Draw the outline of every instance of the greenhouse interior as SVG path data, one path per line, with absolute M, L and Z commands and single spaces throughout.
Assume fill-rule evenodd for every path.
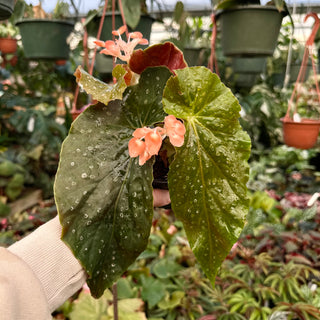
M 320 320 L 320 0 L 315 0 L 64 0 L 0 0 L 0 301 L 1 319 L 12 320 L 291 320 Z

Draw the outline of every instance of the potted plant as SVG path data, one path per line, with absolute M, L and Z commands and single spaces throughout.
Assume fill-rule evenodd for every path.
M 19 30 L 15 25 L 17 21 L 21 18 L 23 9 L 25 4 L 23 3 L 19 0 L 20 1 L 17 1 L 13 11 L 11 15 L 7 20 L 2 22 L 0 25 L 0 49 L 2 56 L 6 54 L 12 54 L 16 52 L 17 48 L 17 37 L 19 34 Z
M 277 39 L 279 34 L 283 16 L 287 13 L 286 5 L 283 0 L 275 1 L 276 5 L 271 1 L 266 5 L 261 5 L 259 0 L 220 0 L 215 7 L 217 19 L 220 24 L 221 34 L 221 42 L 224 54 L 227 56 L 272 56 L 277 43 Z
M 120 276 L 146 247 L 149 237 L 153 213 L 152 181 L 154 156 L 160 153 L 164 161 L 169 164 L 168 184 L 173 212 L 183 223 L 192 249 L 207 276 L 214 283 L 217 270 L 241 232 L 248 208 L 247 185 L 249 171 L 247 162 L 250 152 L 250 140 L 239 124 L 240 105 L 230 90 L 222 84 L 218 76 L 205 67 L 188 67 L 181 51 L 169 42 L 134 51 L 135 44 L 146 43 L 139 33 L 132 33 L 128 42 L 122 40 L 121 35 L 126 28 L 121 28 L 115 32 L 120 37 L 115 41 L 96 41 L 97 45 L 102 46 L 103 53 L 112 55 L 128 63 L 114 67 L 113 76 L 118 80 L 111 86 L 91 76 L 79 67 L 75 74 L 80 86 L 100 102 L 90 106 L 73 122 L 68 136 L 63 144 L 54 189 L 56 202 L 63 230 L 62 237 L 82 264 L 89 276 L 88 283 L 93 296 L 98 297 Z
M 170 25 L 166 27 L 167 31 L 173 35 L 168 39 L 167 39 L 162 42 L 169 41 L 174 43 L 177 47 L 183 51 L 185 59 L 189 66 L 203 65 L 207 65 L 208 53 L 210 45 L 210 35 L 208 31 L 203 30 L 203 22 L 201 17 L 190 17 L 189 13 L 184 10 L 184 5 L 182 1 L 178 1 L 175 6 L 173 16 Z M 174 24 L 178 24 L 178 29 L 176 28 Z
M 69 15 L 69 5 L 65 2 L 59 0 L 56 5 L 53 14 L 47 14 L 42 10 L 41 5 L 32 7 L 26 5 L 25 18 L 16 23 L 20 30 L 25 56 L 30 59 L 67 60 L 69 57 L 70 48 L 67 42 L 67 38 L 73 30 L 74 23 L 66 20 L 65 18 Z
M 320 92 L 319 83 L 316 72 L 316 68 L 314 58 L 311 49 L 314 43 L 315 38 L 320 25 L 320 20 L 317 14 L 311 12 L 306 15 L 304 21 L 306 22 L 309 17 L 313 17 L 315 21 L 312 31 L 306 42 L 300 70 L 288 104 L 288 108 L 285 117 L 281 119 L 283 126 L 284 141 L 287 145 L 302 149 L 311 149 L 316 143 L 320 128 L 319 110 L 320 96 Z M 317 101 L 316 110 L 318 119 L 301 117 L 298 111 L 298 104 L 300 96 L 300 81 L 305 78 L 305 76 L 307 69 L 307 62 L 310 57 L 314 74 L 314 80 L 315 89 L 312 90 L 316 93 Z
M 17 27 L 9 21 L 8 22 L 1 24 L 0 25 L 0 51 L 2 55 L 15 53 L 17 49 L 17 41 L 16 37 L 19 33 L 19 31 Z
M 289 102 L 288 112 L 285 117 L 281 119 L 283 126 L 283 138 L 286 145 L 301 149 L 308 149 L 313 148 L 316 144 L 320 128 L 320 121 L 319 98 L 316 87 L 317 86 L 313 76 L 308 81 L 300 85 L 298 91 L 298 97 L 294 104 Z M 319 82 L 318 77 L 317 80 Z

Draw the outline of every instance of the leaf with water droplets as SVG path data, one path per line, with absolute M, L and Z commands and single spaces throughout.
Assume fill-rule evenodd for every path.
M 217 76 L 204 67 L 193 67 L 175 71 L 177 76 L 169 79 L 165 89 L 163 103 L 166 112 L 184 120 L 186 131 L 184 146 L 178 148 L 174 161 L 170 164 L 169 179 L 169 187 L 173 210 L 175 214 L 184 224 L 191 247 L 208 278 L 214 283 L 215 277 L 218 269 L 233 245 L 237 240 L 243 227 L 248 208 L 247 187 L 249 168 L 247 163 L 250 153 L 250 138 L 242 129 L 238 120 L 241 107 L 236 99 L 229 89 L 225 87 Z
M 171 75 L 170 71 L 164 67 L 149 68 L 142 73 L 138 84 L 127 88 L 124 93 L 124 99 L 112 101 L 106 106 L 102 104 L 92 105 L 83 112 L 73 124 L 68 136 L 64 142 L 62 147 L 59 166 L 54 186 L 55 198 L 63 229 L 62 237 L 82 264 L 89 275 L 88 284 L 94 297 L 98 297 L 119 277 L 145 248 L 148 241 L 153 213 L 152 180 L 152 161 L 148 161 L 145 165 L 140 166 L 137 158 L 130 158 L 128 152 L 128 143 L 135 129 L 144 126 L 149 126 L 163 120 L 165 114 L 161 102 L 163 89 L 168 79 Z M 157 76 L 160 81 L 153 81 Z
M 87 93 L 92 95 L 92 98 L 102 103 L 107 104 L 112 100 L 121 99 L 123 93 L 127 86 L 125 80 L 125 76 L 127 72 L 121 65 L 117 65 L 113 71 L 113 76 L 117 78 L 117 83 L 112 86 L 105 83 L 95 78 L 82 69 L 82 67 L 78 67 L 75 73 L 76 79 L 80 87 L 82 87 Z

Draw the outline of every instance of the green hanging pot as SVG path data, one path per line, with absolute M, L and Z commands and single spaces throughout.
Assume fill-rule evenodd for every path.
M 234 57 L 232 60 L 232 68 L 233 72 L 237 73 L 252 74 L 257 74 L 261 73 L 265 70 L 266 62 L 266 58 L 264 57 L 248 57 L 250 58 L 242 57 Z
M 70 49 L 67 43 L 67 38 L 73 30 L 74 23 L 69 21 L 61 20 L 33 19 L 27 19 L 16 23 L 20 30 L 22 42 L 26 58 L 39 60 L 38 59 L 58 60 L 62 59 L 67 60 L 69 57 L 69 53 Z
M 184 47 L 183 50 L 184 58 L 189 66 L 199 66 L 204 65 L 204 67 L 207 63 L 205 55 L 205 52 L 206 48 L 202 48 L 200 47 L 196 48 L 192 47 Z
M 274 86 L 282 87 L 284 83 L 286 70 L 285 66 L 284 66 L 281 72 L 272 73 L 271 78 L 272 82 Z M 299 64 L 291 64 L 290 69 L 290 74 L 289 83 L 293 83 L 297 81 L 297 79 L 300 69 L 301 65 Z M 303 82 L 307 80 L 309 76 L 312 71 L 312 66 L 313 65 L 309 64 L 306 67 L 306 72 L 303 81 L 300 80 L 299 82 Z
M 101 74 L 111 74 L 113 69 L 113 58 L 104 54 L 100 54 L 98 51 L 95 58 L 95 70 L 99 72 Z M 119 61 L 118 62 L 119 64 Z
M 12 15 L 14 8 L 15 1 L 13 0 L 0 0 L 0 20 L 4 20 L 9 18 Z
M 238 73 L 234 75 L 234 84 L 236 88 L 244 88 L 249 89 L 254 86 L 257 81 L 257 74 L 242 73 Z
M 277 43 L 277 41 L 283 17 L 283 14 L 278 11 L 276 7 L 272 6 L 249 5 L 247 6 L 238 6 L 218 12 L 217 17 L 220 24 L 221 34 L 221 43 L 223 52 L 225 56 L 272 56 Z
M 296 81 L 298 77 L 301 66 L 301 64 L 297 63 L 293 64 L 291 64 L 290 71 L 290 82 L 292 83 Z M 304 80 L 302 81 L 306 81 L 308 78 L 312 70 L 312 64 L 310 63 L 305 66 L 305 68 L 306 68 Z M 300 82 L 302 82 L 301 80 Z

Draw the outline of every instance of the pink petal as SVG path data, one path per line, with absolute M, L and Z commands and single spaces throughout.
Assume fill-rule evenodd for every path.
M 160 134 L 156 131 L 152 130 L 152 131 L 146 134 L 145 138 L 146 148 L 150 155 L 157 155 L 159 151 L 162 144 L 162 139 Z
M 106 41 L 105 44 L 105 48 L 108 50 L 116 52 L 120 52 L 119 46 L 114 42 L 110 40 L 108 41 Z
M 174 133 L 178 135 L 182 136 L 185 134 L 186 130 L 184 124 L 180 121 L 176 119 L 173 115 L 168 115 L 170 116 L 165 117 L 164 124 L 165 129 L 167 130 L 167 133 L 170 137 L 170 134 Z
M 186 131 L 185 127 L 183 123 L 177 120 L 177 121 L 174 126 L 174 130 L 176 134 L 177 133 L 179 135 L 184 135 Z
M 93 42 L 95 43 L 95 44 L 101 47 L 105 47 L 105 42 L 103 41 L 97 40 Z
M 179 147 L 181 147 L 184 143 L 184 136 L 181 136 L 173 132 L 169 135 L 168 133 L 170 143 L 174 146 Z
M 140 155 L 139 160 L 139 165 L 141 166 L 145 164 L 145 162 L 151 158 L 151 155 L 146 151 L 144 151 L 143 154 Z
M 146 45 L 150 42 L 146 39 L 144 38 L 143 38 L 139 40 L 139 44 Z
M 127 29 L 126 25 L 121 26 L 119 29 L 116 30 L 113 30 L 112 33 L 114 35 L 119 35 L 120 33 L 120 35 L 124 33 Z
M 133 138 L 129 141 L 128 146 L 129 152 L 129 156 L 134 158 L 144 153 L 146 148 L 145 142 L 141 140 L 136 138 Z
M 140 138 L 138 139 L 144 138 L 147 133 L 151 131 L 152 131 L 152 129 L 145 127 L 141 128 L 136 129 L 133 133 L 133 136 L 136 138 Z
M 155 128 L 158 133 L 162 136 L 166 135 L 166 129 L 161 127 L 157 127 Z
M 144 38 L 143 37 L 142 33 L 138 31 L 134 32 L 133 32 L 129 34 L 129 37 L 133 39 L 139 38 L 140 39 Z
M 174 124 L 177 120 L 175 116 L 171 115 L 169 115 L 165 117 L 164 121 L 165 127 L 174 125 Z

